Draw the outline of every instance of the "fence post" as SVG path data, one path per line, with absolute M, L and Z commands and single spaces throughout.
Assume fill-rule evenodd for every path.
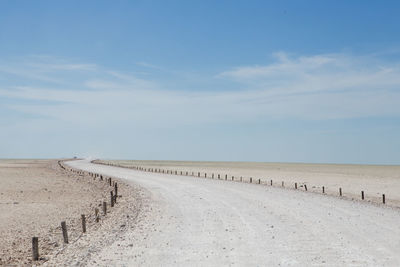
M 99 209 L 97 208 L 95 208 L 95 221 L 98 222 L 99 222 L 99 214 L 98 216 L 99 212 Z
M 282 181 L 282 187 L 284 187 L 284 181 Z
M 295 183 L 295 189 L 297 189 L 297 183 Z
M 32 253 L 33 261 L 38 261 L 39 259 L 39 250 L 38 241 L 38 237 L 33 237 L 32 240 Z
M 68 235 L 67 230 L 66 223 L 67 222 L 63 221 L 62 220 L 61 225 L 63 235 L 64 243 L 68 244 Z
M 107 211 L 107 205 L 105 201 L 103 201 L 103 214 L 106 215 Z
M 305 191 L 307 191 L 307 185 L 306 184 L 304 185 Z
M 115 196 L 118 196 L 118 186 L 116 181 L 114 185 Z
M 364 191 L 361 191 L 361 199 L 364 200 Z
M 111 207 L 114 207 L 114 198 L 113 193 L 114 192 L 110 191 L 110 196 L 111 200 L 110 198 L 111 202 Z
M 84 214 L 81 215 L 82 225 L 82 232 L 85 233 L 86 233 L 86 219 Z
M 385 194 L 382 194 L 382 201 L 384 205 L 385 203 Z
M 252 177 L 250 177 L 250 183 L 252 183 Z
M 325 192 L 325 188 L 326 187 L 322 186 L 322 191 L 323 195 Z
M 339 188 L 339 195 L 342 196 L 342 188 Z

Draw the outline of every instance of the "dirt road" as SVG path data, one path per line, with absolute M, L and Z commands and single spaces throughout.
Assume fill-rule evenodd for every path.
M 336 198 L 322 195 L 258 185 L 191 177 L 150 173 L 115 167 L 93 164 L 88 161 L 75 161 L 66 163 L 80 169 L 118 177 L 147 189 L 151 209 L 146 212 L 136 228 L 125 233 L 123 237 L 92 257 L 97 258 L 96 265 L 132 266 L 166 266 L 170 265 L 211 266 L 233 265 L 240 266 L 341 266 L 400 266 L 400 211 L 392 208 Z

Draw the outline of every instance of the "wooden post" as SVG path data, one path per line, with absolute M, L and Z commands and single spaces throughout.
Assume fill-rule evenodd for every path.
M 284 181 L 282 181 L 282 187 L 284 187 Z
M 64 243 L 68 244 L 69 243 L 68 240 L 68 236 L 67 229 L 65 221 L 62 221 L 61 224 L 62 231 L 63 235 Z
M 105 201 L 103 201 L 103 215 L 106 215 L 107 213 L 107 205 Z
M 261 184 L 261 180 L 259 178 L 258 180 L 258 184 Z
M 115 196 L 118 196 L 118 186 L 116 181 L 114 185 Z
M 99 212 L 99 209 L 97 208 L 95 208 L 95 218 L 96 222 L 99 222 L 99 214 L 98 216 Z
M 323 195 L 325 192 L 325 188 L 326 187 L 322 186 L 322 191 Z
M 271 187 L 273 184 L 273 180 L 271 180 L 270 183 Z
M 82 225 L 82 232 L 85 233 L 86 233 L 86 219 L 84 214 L 81 215 Z
M 198 172 L 198 177 L 200 177 L 200 172 Z
M 382 201 L 384 205 L 385 203 L 385 194 L 382 194 Z
M 305 191 L 307 191 L 307 185 L 306 184 L 304 185 Z
M 364 200 L 364 191 L 361 191 L 361 199 Z
M 110 197 L 111 203 L 111 207 L 114 207 L 114 198 L 113 193 L 111 190 L 110 193 L 111 199 Z
M 111 180 L 111 176 L 109 179 L 109 185 L 111 186 L 112 181 Z
M 297 189 L 297 183 L 295 183 L 295 189 Z
M 225 180 L 227 180 L 227 173 L 225 176 Z
M 204 174 L 205 178 L 207 178 L 207 173 Z
M 250 183 L 252 183 L 252 177 L 250 177 Z
M 212 173 L 212 179 L 214 179 L 214 173 Z
M 233 175 L 231 179 L 232 179 L 233 182 L 234 180 L 234 176 Z
M 220 179 L 220 174 L 218 174 L 218 179 Z
M 39 250 L 38 241 L 38 237 L 33 237 L 32 240 L 32 253 L 33 261 L 38 261 L 39 259 Z
M 342 188 L 339 188 L 339 195 L 342 196 Z
M 188 171 L 186 171 L 186 176 L 188 176 Z
M 240 182 L 242 182 L 243 178 L 242 180 L 242 175 L 240 178 Z

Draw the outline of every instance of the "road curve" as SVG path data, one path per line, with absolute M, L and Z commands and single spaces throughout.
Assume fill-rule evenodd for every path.
M 396 209 L 316 194 L 258 185 L 210 179 L 142 172 L 130 169 L 93 164 L 85 160 L 66 162 L 70 166 L 84 170 L 117 177 L 140 186 L 149 192 L 150 204 L 149 216 L 139 223 L 138 227 L 125 234 L 122 242 L 103 249 L 97 256 L 105 265 L 124 266 L 201 266 L 331 266 L 400 266 L 400 211 Z

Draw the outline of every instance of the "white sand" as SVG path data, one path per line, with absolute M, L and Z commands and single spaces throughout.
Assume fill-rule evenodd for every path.
M 197 174 L 199 171 L 203 176 L 205 172 L 209 178 L 213 172 L 215 175 L 219 174 L 223 177 L 227 174 L 230 179 L 233 175 L 237 180 L 241 175 L 247 182 L 251 176 L 255 180 L 261 179 L 265 183 L 269 183 L 272 178 L 274 185 L 281 185 L 282 180 L 286 186 L 292 188 L 296 182 L 302 189 L 302 185 L 306 184 L 309 191 L 318 192 L 322 192 L 323 185 L 327 194 L 333 195 L 337 196 L 340 186 L 345 197 L 357 199 L 360 199 L 362 189 L 364 191 L 366 200 L 372 201 L 378 203 L 382 203 L 382 194 L 385 194 L 387 205 L 400 207 L 400 166 L 364 165 L 319 164 L 274 163 L 236 162 L 201 162 L 179 161 L 99 161 L 116 163 L 123 166 L 141 166 L 147 168 L 159 168 L 171 170 L 175 170 Z
M 135 227 L 124 233 L 115 242 L 101 250 L 89 255 L 97 262 L 90 261 L 89 266 L 222 266 L 228 265 L 247 266 L 321 266 L 400 266 L 400 241 L 400 214 L 399 210 L 381 205 L 373 205 L 366 202 L 345 200 L 335 197 L 259 185 L 144 172 L 121 168 L 93 164 L 83 161 L 75 161 L 68 164 L 82 169 L 120 177 L 131 183 L 142 186 L 148 193 L 150 208 L 143 211 Z

